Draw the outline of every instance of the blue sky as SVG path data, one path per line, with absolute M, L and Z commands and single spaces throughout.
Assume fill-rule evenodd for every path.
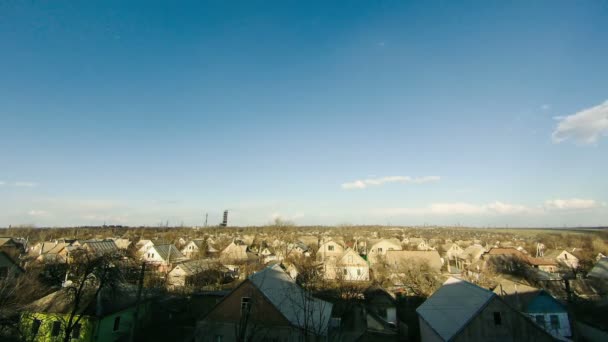
M 132 1 L 44 2 L 1 2 L 0 8 L 0 226 L 34 224 L 40 226 L 102 224 L 154 225 L 160 222 L 201 224 L 207 211 L 211 223 L 219 222 L 222 209 L 230 209 L 231 224 L 260 225 L 279 217 L 301 224 L 457 224 L 483 226 L 548 226 L 608 224 L 608 87 L 608 5 L 601 1 L 449 2 L 359 1 L 234 1 L 182 2 Z

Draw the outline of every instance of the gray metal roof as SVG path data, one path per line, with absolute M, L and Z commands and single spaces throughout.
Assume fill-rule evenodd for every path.
M 603 279 L 608 279 L 608 258 L 601 258 L 596 264 L 588 274 L 588 277 Z
M 186 257 L 172 244 L 166 244 L 162 245 L 156 245 L 151 248 L 154 248 L 160 257 L 164 260 L 170 262 L 170 261 L 174 261 L 179 259 L 183 259 Z
M 450 277 L 443 285 L 416 310 L 419 316 L 425 320 L 429 325 L 442 339 L 447 341 L 455 336 L 461 329 L 467 325 L 470 321 L 496 294 L 473 284 L 457 278 Z
M 101 241 L 84 241 L 82 242 L 82 246 L 87 248 L 94 253 L 99 253 L 101 254 L 114 252 L 118 250 L 118 248 L 113 240 L 105 240 Z
M 319 335 L 327 335 L 333 304 L 313 297 L 299 286 L 295 282 L 278 264 L 267 267 L 261 271 L 250 276 L 249 279 L 268 299 L 293 325 L 310 331 Z

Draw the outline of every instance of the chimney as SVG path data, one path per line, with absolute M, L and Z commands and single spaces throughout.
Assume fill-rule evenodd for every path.
M 220 225 L 220 226 L 225 227 L 227 227 L 228 219 L 228 210 L 225 210 L 223 214 L 223 220 L 221 224 Z

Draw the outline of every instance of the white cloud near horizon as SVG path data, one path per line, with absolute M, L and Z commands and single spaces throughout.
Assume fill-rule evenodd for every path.
M 424 207 L 411 207 L 377 208 L 372 210 L 373 213 L 379 215 L 411 216 L 424 215 L 518 215 L 541 214 L 550 211 L 552 212 L 559 211 L 565 212 L 570 211 L 594 209 L 607 206 L 606 203 L 600 203 L 591 199 L 585 199 L 573 198 L 571 199 L 558 199 L 548 200 L 541 206 L 528 206 L 497 201 L 491 203 L 481 204 L 476 204 L 464 202 L 446 202 L 432 203 Z
M 563 117 L 555 117 L 559 122 L 552 134 L 552 139 L 555 144 L 570 139 L 582 144 L 594 144 L 601 136 L 608 136 L 608 101 L 605 102 L 597 106 L 582 110 L 574 114 Z
M 44 216 L 48 215 L 48 212 L 43 210 L 30 210 L 28 213 L 29 216 Z
M 530 213 L 535 210 L 522 205 L 505 203 L 498 201 L 481 205 L 463 202 L 449 202 L 433 203 L 425 207 L 405 208 L 382 208 L 373 210 L 376 214 L 387 215 L 470 215 L 493 214 L 521 214 Z
M 5 184 L 5 182 L 4 181 L 0 181 L 0 186 L 4 186 Z
M 549 200 L 545 201 L 545 208 L 549 210 L 570 210 L 591 209 L 600 207 L 602 205 L 594 200 L 590 199 L 585 199 L 573 198 L 571 199 L 557 199 Z
M 14 186 L 19 187 L 34 187 L 38 185 L 37 183 L 31 182 L 27 182 L 19 181 L 14 183 Z
M 363 189 L 369 186 L 377 186 L 382 185 L 388 183 L 397 183 L 406 184 L 410 183 L 415 184 L 419 184 L 432 182 L 436 182 L 440 180 L 440 176 L 409 177 L 411 176 L 389 176 L 387 177 L 375 178 L 371 178 L 352 181 L 354 182 L 343 183 L 341 187 L 348 190 L 353 189 Z

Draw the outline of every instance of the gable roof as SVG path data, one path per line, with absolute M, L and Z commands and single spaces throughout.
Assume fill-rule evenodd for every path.
M 157 245 L 150 247 L 153 249 L 157 252 L 160 258 L 161 258 L 165 261 L 174 261 L 176 260 L 185 258 L 185 257 L 174 245 L 170 244 L 166 244 L 162 245 Z
M 183 270 L 187 275 L 195 275 L 208 270 L 212 270 L 227 271 L 227 268 L 217 263 L 217 261 L 208 259 L 201 259 L 197 260 L 191 260 L 180 263 L 176 265 L 173 269 L 179 268 Z
M 19 264 L 14 261 L 8 254 L 2 251 L 0 251 L 0 267 L 7 267 L 9 270 L 18 274 L 21 274 L 25 272 L 19 265 Z
M 437 270 L 441 269 L 442 264 L 440 255 L 436 250 L 428 251 L 418 251 L 396 250 L 390 250 L 386 252 L 386 260 L 389 265 L 396 265 L 403 262 L 426 263 L 432 268 Z
M 446 341 L 452 338 L 474 318 L 480 310 L 484 308 L 496 294 L 466 281 L 451 277 L 440 288 L 419 307 L 416 310 L 419 316 L 426 321 L 441 338 Z
M 347 248 L 342 256 L 341 256 L 337 262 L 338 265 L 345 266 L 365 265 L 368 266 L 368 262 L 364 259 L 356 252 L 352 249 L 351 248 Z M 353 261 L 352 263 L 348 262 L 348 260 L 347 256 L 353 256 Z
M 0 237 L 0 246 L 4 246 L 5 245 L 10 246 L 14 246 L 15 245 L 15 241 L 10 237 Z
M 502 297 L 507 304 L 519 311 L 525 311 L 528 305 L 541 291 L 541 289 L 535 288 L 525 284 L 507 279 L 501 279 L 499 283 L 496 287 L 493 292 Z
M 588 277 L 604 279 L 608 279 L 608 258 L 601 258 L 587 275 Z
M 307 329 L 316 334 L 327 335 L 333 304 L 313 297 L 299 286 L 295 282 L 277 263 L 249 276 L 249 279 L 280 312 L 289 322 L 295 326 L 303 329 Z M 310 311 L 309 317 L 306 317 L 306 311 Z
M 40 248 L 41 248 L 40 253 L 41 254 L 56 254 L 61 252 L 65 247 L 69 246 L 69 244 L 68 243 L 60 242 L 42 242 Z
M 119 286 L 102 288 L 97 299 L 95 295 L 95 288 L 86 289 L 83 293 L 78 311 L 78 314 L 100 317 L 126 309 L 136 304 L 137 296 L 137 287 L 133 286 Z M 60 313 L 65 314 L 70 312 L 73 308 L 73 303 L 74 297 L 69 288 L 61 288 L 61 289 L 37 300 L 26 306 L 25 311 L 41 313 Z
M 102 241 L 83 241 L 82 244 L 83 248 L 88 248 L 91 252 L 95 253 L 99 253 L 101 254 L 115 252 L 119 249 L 113 240 L 104 240 Z

